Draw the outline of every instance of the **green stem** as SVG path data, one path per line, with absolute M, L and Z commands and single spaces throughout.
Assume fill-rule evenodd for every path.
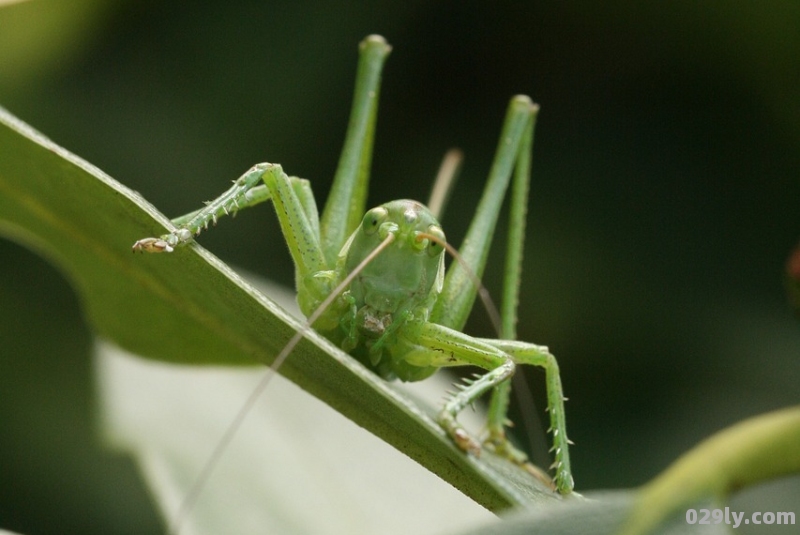
M 681 508 L 707 498 L 723 499 L 736 490 L 777 477 L 800 472 L 800 406 L 790 408 L 749 419 L 714 435 L 680 458 L 662 474 L 644 487 L 628 521 L 620 533 L 624 535 L 638 535 L 648 533 L 665 518 Z

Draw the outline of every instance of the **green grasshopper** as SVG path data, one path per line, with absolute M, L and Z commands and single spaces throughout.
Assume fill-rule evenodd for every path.
M 286 175 L 279 164 L 261 163 L 251 168 L 227 191 L 200 210 L 174 220 L 176 230 L 158 238 L 145 238 L 133 244 L 133 251 L 168 252 L 192 242 L 200 232 L 221 217 L 271 199 L 295 265 L 297 300 L 311 326 L 386 380 L 421 381 L 443 367 L 473 365 L 488 371 L 467 381 L 446 400 L 437 421 L 461 450 L 478 456 L 482 445 L 457 422 L 457 414 L 489 390 L 494 390 L 488 414 L 486 447 L 538 474 L 525 455 L 509 444 L 505 431 L 511 377 L 518 363 L 544 367 L 555 459 L 553 485 L 563 495 L 573 490 L 561 381 L 557 363 L 546 347 L 514 340 L 534 126 L 538 108 L 527 96 L 515 96 L 510 103 L 492 169 L 473 221 L 455 262 L 445 273 L 444 253 L 449 246 L 435 213 L 417 201 L 396 200 L 371 209 L 364 214 L 382 68 L 391 48 L 381 36 L 368 36 L 361 44 L 353 107 L 344 146 L 332 189 L 320 219 L 309 181 Z M 483 272 L 500 208 L 513 174 L 509 250 L 505 271 L 501 339 L 474 338 L 461 332 L 480 288 L 476 284 Z M 273 369 L 281 363 L 277 357 Z

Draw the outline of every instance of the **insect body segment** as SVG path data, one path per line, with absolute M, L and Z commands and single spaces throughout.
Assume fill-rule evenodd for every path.
M 405 331 L 411 326 L 428 320 L 430 309 L 441 291 L 444 274 L 444 248 L 425 236 L 432 235 L 445 238 L 439 224 L 427 208 L 416 201 L 398 200 L 369 210 L 339 255 L 339 269 L 348 274 L 391 233 L 395 238 L 391 244 L 359 273 L 343 296 L 350 309 L 341 322 L 345 338 L 340 345 L 385 379 L 418 380 L 431 375 L 437 368 L 411 365 L 403 358 L 406 351 L 400 341 Z

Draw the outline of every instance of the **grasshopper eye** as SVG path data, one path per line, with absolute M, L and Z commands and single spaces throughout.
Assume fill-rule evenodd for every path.
M 436 239 L 430 239 L 429 242 L 427 251 L 430 256 L 433 257 L 440 255 L 444 249 L 444 243 L 446 243 L 446 239 L 443 230 L 437 225 L 431 225 L 428 229 L 427 234 Z
M 388 213 L 386 209 L 382 207 L 377 207 L 368 211 L 365 215 L 362 221 L 362 230 L 367 235 L 371 235 L 378 231 L 382 223 L 385 222 L 388 217 Z

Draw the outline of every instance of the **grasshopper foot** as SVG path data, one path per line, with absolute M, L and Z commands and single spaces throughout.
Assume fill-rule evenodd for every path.
M 503 457 L 522 468 L 552 491 L 557 491 L 557 485 L 549 475 L 543 470 L 529 462 L 527 455 L 522 451 L 512 445 L 503 431 L 498 432 L 490 432 L 489 436 L 484 443 L 485 447 L 499 456 Z
M 160 238 L 145 238 L 135 242 L 132 247 L 132 252 L 146 252 L 151 253 L 172 252 L 174 249 L 168 242 Z
M 477 457 L 480 456 L 481 450 L 481 444 L 462 428 L 459 427 L 452 430 L 450 434 L 454 442 L 460 449 Z

